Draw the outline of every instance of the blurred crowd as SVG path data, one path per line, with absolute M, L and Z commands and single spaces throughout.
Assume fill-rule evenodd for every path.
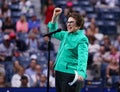
M 41 31 L 40 25 L 41 21 L 40 20 L 36 15 L 34 11 L 34 5 L 32 5 L 32 2 L 28 0 L 1 0 L 0 3 L 0 87 L 46 87 L 47 79 L 47 65 L 48 53 L 47 55 L 48 49 L 48 44 L 49 38 L 47 37 L 43 37 Z M 54 44 L 52 42 L 50 43 L 51 47 L 50 52 L 51 50 L 50 73 L 50 87 L 54 87 L 55 86 L 54 81 L 55 83 L 53 71 L 51 67 L 52 67 L 55 57 L 56 53 L 54 48 Z
M 84 28 L 84 32 L 88 38 L 89 40 L 89 49 L 88 68 L 87 70 L 88 76 L 86 80 L 103 80 L 105 86 L 114 86 L 119 84 L 120 82 L 120 34 L 112 34 L 111 36 L 102 32 L 97 24 L 97 21 L 95 16 L 87 16 L 87 12 L 84 10 L 80 10 L 79 7 L 76 7 L 76 4 L 80 3 L 80 1 L 84 1 L 84 0 L 65 0 L 59 2 L 59 0 L 58 1 L 54 0 L 40 0 L 41 2 L 41 9 L 40 15 L 42 19 L 38 18 L 36 15 L 34 8 L 35 7 L 30 0 L 0 0 L 0 87 L 46 87 L 47 85 L 47 74 L 48 44 L 49 38 L 47 37 L 43 37 L 43 35 L 41 31 L 42 26 L 40 25 L 43 24 L 47 28 L 47 24 L 51 19 L 53 12 L 54 8 L 58 6 L 64 9 L 62 15 L 60 16 L 62 20 L 58 20 L 61 25 L 62 29 L 66 30 L 66 26 L 65 26 L 67 18 L 68 13 L 73 12 L 78 12 L 84 17 L 85 23 Z M 94 8 L 92 9 L 99 8 L 120 8 L 120 1 L 118 0 L 86 0 L 85 1 L 89 1 L 91 6 Z M 53 66 L 57 52 L 55 50 L 54 45 L 52 42 L 50 43 L 51 47 L 50 52 L 51 50 L 50 71 L 50 81 L 49 83 L 50 87 L 55 87 L 55 80 Z M 47 30 L 46 28 L 45 32 L 48 32 L 48 28 Z M 120 19 L 117 20 L 120 21 Z

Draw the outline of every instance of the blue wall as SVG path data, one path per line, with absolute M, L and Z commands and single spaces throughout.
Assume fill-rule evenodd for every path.
M 0 88 L 0 92 L 46 92 L 46 88 Z M 115 89 L 111 88 L 112 89 L 107 88 L 101 89 L 103 88 L 84 88 L 83 87 L 82 92 L 117 92 Z M 56 88 L 51 88 L 50 87 L 49 92 L 56 92 L 55 89 Z

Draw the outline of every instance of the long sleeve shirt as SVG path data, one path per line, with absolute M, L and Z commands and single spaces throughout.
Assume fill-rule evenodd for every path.
M 75 71 L 76 70 L 80 76 L 82 76 L 85 80 L 86 76 L 87 63 L 88 57 L 88 43 L 89 45 L 88 39 L 85 35 L 83 31 L 84 30 L 78 30 L 75 32 L 71 32 L 73 33 L 66 31 L 61 30 L 63 31 L 53 34 L 52 36 L 61 41 L 60 47 L 57 54 L 56 60 L 54 65 L 54 69 L 57 71 L 73 74 L 75 74 L 74 70 Z M 53 23 L 49 22 L 48 27 L 49 27 L 49 31 L 51 32 L 57 29 L 58 29 L 58 25 L 57 23 Z

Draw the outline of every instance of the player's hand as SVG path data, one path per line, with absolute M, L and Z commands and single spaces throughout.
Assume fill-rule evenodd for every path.
M 62 12 L 62 8 L 55 8 L 54 11 L 53 15 L 56 17 L 57 16 L 61 14 Z
M 59 16 L 62 12 L 62 8 L 55 8 L 53 14 L 51 22 L 53 22 L 51 23 L 57 22 L 57 18 L 59 18 Z
M 83 77 L 82 76 L 78 76 L 78 81 L 84 81 Z

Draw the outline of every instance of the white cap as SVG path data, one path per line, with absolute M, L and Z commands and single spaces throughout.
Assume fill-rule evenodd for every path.
M 31 55 L 30 59 L 37 59 L 37 57 L 34 53 L 33 55 Z
M 3 39 L 5 40 L 9 40 L 10 39 L 9 35 L 5 34 L 7 35 L 4 35 Z

